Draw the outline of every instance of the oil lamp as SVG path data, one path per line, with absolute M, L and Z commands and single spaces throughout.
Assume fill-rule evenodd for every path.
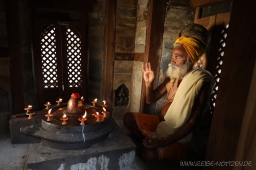
M 50 108 L 48 107 L 52 105 L 51 104 L 50 102 L 45 103 L 47 104 L 43 104 L 45 105 L 47 110 Z
M 96 106 L 97 102 L 97 98 L 92 101 L 93 106 Z
M 107 117 L 107 112 L 105 108 L 103 106 L 102 110 L 103 108 L 103 113 L 102 111 L 103 117 Z
M 53 114 L 51 112 L 52 109 L 51 109 L 47 112 L 49 113 L 44 115 L 47 117 L 47 121 L 49 121 L 50 123 L 52 116 L 53 118 Z
M 62 121 L 62 125 L 66 125 L 67 124 L 66 120 L 67 122 L 68 118 L 65 113 L 60 119 Z
M 27 111 L 26 114 L 27 115 L 29 116 L 28 119 L 32 119 L 32 115 L 35 114 L 30 112 L 32 109 L 32 105 L 29 105 L 25 108 L 23 109 Z
M 81 117 L 77 119 L 81 122 L 80 125 L 84 126 L 85 125 L 84 121 L 88 120 L 87 119 L 86 117 L 87 113 L 85 110 L 85 114 Z
M 105 100 L 103 100 L 102 108 L 103 106 L 103 108 L 107 108 L 108 105 L 107 105 Z
M 25 108 L 23 109 L 27 111 L 26 113 L 29 113 L 32 109 L 32 105 L 29 105 Z
M 96 118 L 96 122 L 101 122 L 101 120 L 102 116 L 98 113 L 100 112 L 96 112 L 95 116 Z
M 62 101 L 62 99 L 60 97 L 59 100 L 55 101 L 59 104 L 56 105 L 59 106 Z

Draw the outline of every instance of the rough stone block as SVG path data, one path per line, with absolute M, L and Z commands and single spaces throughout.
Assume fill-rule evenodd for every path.
M 135 8 L 137 4 L 137 0 L 128 0 L 130 1 L 124 0 L 117 0 L 117 4 L 118 6 L 129 7 L 134 7 Z
M 115 73 L 132 73 L 132 67 L 115 67 L 114 70 Z
M 149 11 L 148 6 L 148 2 L 144 2 L 146 3 L 140 4 L 139 3 L 138 8 L 137 12 L 138 10 L 137 15 L 138 21 L 147 21 L 148 15 L 148 9 Z
M 24 114 L 24 117 L 20 118 L 11 118 L 9 123 L 10 127 L 10 131 L 11 141 L 12 144 L 19 144 L 34 143 L 38 143 L 42 141 L 40 140 L 42 139 L 31 136 L 28 136 L 21 133 L 20 132 L 20 128 L 23 127 L 28 126 L 37 125 L 41 124 L 41 119 L 39 118 L 30 119 L 30 120 L 26 117 L 29 117 Z
M 30 144 L 28 151 L 27 166 L 28 170 L 63 169 L 61 170 L 67 169 L 71 170 L 86 169 L 102 170 L 103 169 L 115 169 L 124 170 L 133 169 L 135 157 L 135 145 L 129 138 L 120 128 L 121 127 L 116 126 L 116 128 L 110 133 L 108 138 L 103 142 L 101 142 L 89 148 L 80 150 L 62 150 L 50 148 L 45 146 L 41 144 Z
M 132 35 L 120 35 L 116 37 L 116 43 L 117 45 L 115 47 L 115 52 L 125 53 L 129 53 L 133 52 L 134 48 L 134 39 L 135 35 L 131 36 Z
M 117 7 L 117 12 L 118 16 L 117 17 L 127 16 L 130 17 L 136 16 L 137 9 L 134 7 L 130 8 L 126 7 L 119 7 L 121 6 Z
M 168 13 L 167 11 L 167 16 L 165 17 L 170 18 L 168 17 L 175 19 L 180 19 L 193 20 L 193 12 L 192 10 L 188 8 L 186 9 L 182 9 L 178 8 L 178 9 L 173 8 L 169 8 Z

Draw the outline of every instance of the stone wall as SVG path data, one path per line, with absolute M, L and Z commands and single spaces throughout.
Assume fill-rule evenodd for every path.
M 137 0 L 128 0 L 130 1 L 124 0 L 117 0 L 116 17 L 116 32 L 115 37 L 116 35 L 115 44 L 115 52 L 118 53 L 133 53 L 134 51 L 135 42 L 134 40 L 136 27 L 136 23 L 137 17 L 136 18 L 137 8 Z
M 115 92 L 117 90 L 120 85 L 124 84 L 128 89 L 129 90 L 129 94 L 128 98 L 129 100 L 128 105 L 124 106 L 120 106 L 116 105 L 113 108 L 113 114 L 114 118 L 121 119 L 125 113 L 130 111 L 135 112 L 139 112 L 140 110 L 142 85 L 142 78 L 143 80 L 142 73 L 143 75 L 142 70 L 143 62 L 138 61 L 134 61 L 116 60 L 114 66 L 114 81 L 113 88 Z M 116 101 L 116 97 L 112 100 Z
M 132 83 L 132 79 L 133 63 L 135 62 L 131 61 L 119 60 L 115 60 L 114 68 L 114 72 L 113 89 L 114 94 L 115 92 L 121 84 L 124 84 L 126 88 L 127 86 L 129 93 L 128 100 L 128 105 L 124 106 L 120 106 L 116 105 L 113 106 L 113 117 L 117 119 L 121 119 L 126 112 L 130 111 L 131 99 Z M 114 96 L 113 101 L 116 101 L 117 100 L 115 96 L 116 95 L 112 95 Z M 112 102 L 114 103 L 116 102 Z
M 115 49 L 116 56 L 119 56 L 121 54 L 128 56 L 134 55 L 135 41 L 135 36 L 137 17 L 137 0 L 126 1 L 124 0 L 117 0 L 116 14 L 116 18 Z M 134 100 L 133 89 L 134 91 L 133 84 L 133 79 L 134 61 L 124 60 L 127 58 L 123 58 L 120 60 L 115 60 L 114 69 L 113 92 L 114 94 L 118 88 L 123 85 L 127 88 L 129 92 L 128 99 L 129 101 L 127 105 L 120 106 L 115 104 L 113 107 L 113 114 L 114 118 L 121 119 L 126 112 L 130 111 L 130 107 L 134 106 Z M 117 96 L 113 95 L 113 104 L 117 100 Z
M 141 107 L 140 108 L 141 102 L 141 98 L 144 96 L 141 96 L 142 92 L 142 87 L 143 75 L 142 68 L 144 63 L 139 61 L 134 61 L 133 65 L 132 82 L 131 96 L 131 100 L 130 111 L 133 112 L 139 112 Z
M 145 52 L 146 42 L 147 25 L 148 19 L 148 14 L 149 0 L 138 0 L 137 18 L 136 32 L 135 43 L 135 53 L 143 53 Z
M 137 11 L 137 22 L 136 26 L 135 45 L 135 53 L 143 53 L 145 52 L 146 44 L 146 40 L 147 28 L 148 20 L 149 4 L 149 0 L 138 0 Z M 131 96 L 131 100 L 130 111 L 133 112 L 140 112 L 141 110 L 141 100 L 143 96 L 142 95 L 143 74 L 142 71 L 143 65 L 144 63 L 140 61 L 134 61 L 133 66 L 132 83 Z

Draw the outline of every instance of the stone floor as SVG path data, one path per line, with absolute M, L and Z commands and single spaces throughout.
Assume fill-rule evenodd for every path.
M 6 129 L 0 129 L 0 170 L 27 170 L 26 163 L 27 156 L 30 144 L 11 144 L 10 134 L 8 128 L 4 128 Z M 159 169 L 163 170 L 167 170 L 171 169 L 174 170 L 179 169 L 179 166 L 175 165 L 168 161 L 160 161 L 152 163 L 148 163 L 144 162 L 137 157 L 135 159 L 135 164 L 133 170 L 159 170 Z M 123 131 L 128 132 L 124 125 L 123 126 L 122 121 L 116 121 L 116 122 Z

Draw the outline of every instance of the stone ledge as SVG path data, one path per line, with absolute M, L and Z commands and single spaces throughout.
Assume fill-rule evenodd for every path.
M 126 134 L 121 130 L 119 126 L 116 126 L 114 130 L 109 134 L 108 138 L 104 141 L 96 144 L 91 147 L 86 149 L 76 150 L 62 150 L 50 148 L 40 143 L 36 144 L 30 144 L 28 151 L 27 166 L 28 170 L 42 170 L 49 169 L 47 170 L 68 169 L 72 170 L 83 169 L 96 169 L 94 170 L 103 169 L 118 169 L 122 170 L 129 169 L 133 169 L 135 157 L 135 150 L 136 146 Z

